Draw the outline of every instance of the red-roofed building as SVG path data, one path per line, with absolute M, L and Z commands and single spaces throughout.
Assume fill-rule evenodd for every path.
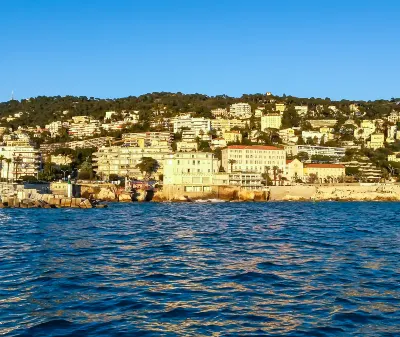
M 264 173 L 269 169 L 270 173 L 275 165 L 284 173 L 286 162 L 286 154 L 285 150 L 274 146 L 269 146 L 255 145 L 251 146 L 245 145 L 232 145 L 222 150 L 222 165 L 226 172 L 251 172 Z
M 304 175 L 305 179 L 310 181 L 316 178 L 318 182 L 322 183 L 329 182 L 337 182 L 345 176 L 345 166 L 340 164 L 304 164 Z

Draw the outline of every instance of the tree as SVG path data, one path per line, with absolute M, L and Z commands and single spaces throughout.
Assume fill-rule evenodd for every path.
M 295 156 L 299 161 L 304 162 L 309 160 L 309 156 L 307 152 L 302 151 L 300 152 Z
M 2 178 L 3 166 L 3 161 L 6 159 L 4 155 L 0 155 L 0 171 L 1 169 L 0 174 L 0 181 L 2 181 L 2 180 L 3 176 Z
M 273 170 L 274 184 L 276 187 L 277 176 L 279 171 L 279 167 L 277 166 L 273 166 Z
M 301 119 L 297 112 L 294 108 L 293 106 L 289 106 L 283 113 L 282 118 L 282 128 L 285 128 L 298 127 L 300 124 Z
M 6 158 L 5 161 L 7 164 L 7 172 L 6 181 L 9 182 L 9 174 L 10 164 L 12 161 L 12 159 L 10 158 Z
M 317 182 L 318 180 L 318 175 L 313 173 L 310 173 L 308 178 L 309 182 L 309 183 L 313 184 Z
M 156 172 L 159 166 L 157 160 L 154 159 L 150 157 L 143 157 L 140 163 L 135 166 L 137 168 L 141 171 L 142 174 L 145 173 L 145 180 L 149 180 L 152 174 Z
M 15 180 L 18 180 L 18 171 L 19 167 L 22 163 L 22 158 L 20 154 L 19 156 L 15 157 L 14 160 L 15 177 Z
M 237 161 L 233 159 L 229 159 L 228 162 L 230 164 L 231 168 L 231 172 L 233 172 L 233 166 L 236 162 Z

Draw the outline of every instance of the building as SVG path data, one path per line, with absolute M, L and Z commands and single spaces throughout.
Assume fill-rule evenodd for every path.
M 286 160 L 286 154 L 284 149 L 279 148 L 272 146 L 266 146 L 256 145 L 252 146 L 238 145 L 232 145 L 222 150 L 222 166 L 226 172 L 230 173 L 233 172 L 250 172 L 265 173 L 268 167 L 272 169 L 275 165 L 283 172 L 285 168 Z
M 388 121 L 395 124 L 399 122 L 400 120 L 400 111 L 395 111 L 391 112 L 387 118 Z
M 388 126 L 387 131 L 387 142 L 394 142 L 397 138 L 397 125 L 390 125 L 392 126 Z
M 5 146 L 0 146 L 0 156 L 4 156 L 4 159 L 1 164 L 0 178 L 3 179 L 13 180 L 13 181 L 17 180 L 23 176 L 32 176 L 36 177 L 40 169 L 41 165 L 41 156 L 40 152 L 28 143 L 16 143 L 19 141 L 8 141 Z M 9 163 L 6 162 L 6 159 L 12 161 Z
M 295 111 L 297 112 L 299 116 L 305 116 L 308 112 L 308 106 L 306 105 L 304 106 L 294 106 Z
M 275 106 L 275 111 L 279 112 L 282 115 L 285 110 L 286 110 L 286 104 L 282 103 L 276 103 Z
M 228 116 L 228 112 L 227 109 L 223 108 L 218 108 L 216 109 L 212 109 L 211 112 L 212 116 L 216 118 L 222 117 L 226 117 Z
M 299 180 L 303 180 L 304 176 L 304 166 L 302 162 L 297 159 L 292 159 L 294 160 L 286 160 L 286 164 L 284 174 L 284 175 L 290 183 L 295 183 Z
M 186 116 L 182 117 L 180 117 L 172 119 L 171 120 L 173 124 L 173 129 L 174 133 L 178 133 L 179 132 L 183 129 L 189 129 L 194 131 L 196 135 L 197 136 L 198 136 L 200 132 L 207 133 L 211 130 L 211 120 L 203 117 L 198 118 L 194 118 Z
M 59 135 L 61 130 L 63 126 L 63 123 L 60 121 L 55 121 L 51 123 L 46 125 L 45 126 L 46 131 L 48 131 L 49 132 L 51 137 L 54 138 Z
M 317 120 L 309 120 L 310 125 L 311 123 L 312 128 L 330 127 L 334 127 L 337 123 L 337 120 L 335 119 L 322 119 L 324 120 L 319 119 Z
M 165 190 L 171 190 L 195 193 L 210 193 L 214 191 L 217 186 L 232 186 L 249 190 L 258 190 L 263 188 L 261 183 L 262 179 L 261 174 L 241 172 L 227 173 L 219 172 L 219 168 L 220 164 L 216 157 L 211 153 L 199 152 L 188 152 L 171 154 L 164 160 L 164 175 L 163 184 Z
M 212 153 L 200 152 L 178 152 L 174 154 L 170 154 L 164 158 L 164 171 L 163 182 L 164 186 L 172 185 L 176 186 L 179 185 L 183 187 L 183 191 L 188 192 L 211 192 L 211 188 L 213 184 L 213 176 L 219 172 L 219 163 L 217 158 Z
M 194 141 L 185 141 L 183 140 L 176 143 L 177 148 L 175 149 L 179 152 L 193 152 L 198 150 L 198 146 L 199 147 L 197 142 L 193 140 Z
M 212 149 L 218 148 L 222 148 L 227 146 L 227 143 L 225 139 L 223 138 L 215 138 L 211 140 L 210 145 Z
M 226 143 L 238 142 L 242 142 L 242 137 L 243 139 L 241 132 L 236 130 L 232 130 L 228 131 L 224 131 L 221 136 L 225 139 Z
M 337 182 L 345 178 L 345 166 L 341 164 L 304 164 L 304 179 L 312 183 L 313 177 L 316 178 L 316 182 L 322 183 L 331 182 Z
M 76 117 L 72 117 L 73 121 L 73 122 L 69 124 L 69 128 L 68 132 L 71 137 L 78 138 L 91 137 L 97 135 L 95 134 L 100 134 L 100 122 L 99 120 L 91 119 L 87 116 L 74 116 Z
M 261 117 L 261 130 L 263 131 L 269 128 L 276 129 L 278 129 L 279 130 L 282 124 L 282 117 L 279 113 L 275 113 L 273 114 L 268 114 L 264 116 Z
M 157 148 L 153 147 L 146 147 L 142 148 L 140 147 L 118 146 L 112 146 L 108 147 L 102 147 L 98 149 L 98 151 L 93 154 L 94 167 L 97 174 L 103 177 L 109 177 L 110 174 L 115 174 L 119 176 L 135 177 L 136 178 L 142 176 L 142 175 L 136 165 L 140 163 L 144 157 L 149 157 L 157 160 L 159 167 L 157 174 L 162 174 L 164 158 L 172 152 L 168 149 L 161 147 Z
M 236 116 L 250 117 L 251 115 L 251 108 L 250 104 L 246 103 L 235 103 L 230 106 L 230 114 Z
M 144 147 L 155 146 L 164 143 L 168 146 L 172 143 L 173 139 L 173 134 L 170 132 L 144 132 L 140 133 L 128 133 L 122 134 L 122 140 L 125 146 L 137 146 Z
M 215 120 L 211 120 L 211 125 L 212 129 L 217 130 L 231 130 L 231 129 L 236 127 L 241 129 L 245 128 L 248 122 L 248 120 L 242 119 L 213 119 Z
M 384 146 L 385 137 L 384 134 L 372 134 L 371 136 L 371 140 L 367 142 L 367 147 L 373 149 L 383 148 Z
M 388 156 L 387 160 L 393 162 L 400 162 L 400 152 L 396 152 L 396 153 L 389 155 Z
M 289 128 L 285 129 L 279 130 L 279 136 L 283 143 L 287 144 L 288 143 L 295 143 L 298 141 L 298 137 L 296 136 L 295 135 L 295 130 L 292 128 Z
M 56 165 L 60 166 L 64 165 L 68 165 L 72 163 L 72 160 L 70 156 L 63 155 L 59 154 L 61 155 L 51 155 L 50 158 L 51 163 L 53 163 Z
M 321 146 L 307 145 L 286 145 L 285 148 L 287 154 L 291 156 L 297 156 L 300 152 L 304 152 L 308 154 L 310 159 L 313 155 L 319 155 L 332 157 L 338 160 L 345 156 L 346 148 L 334 147 Z

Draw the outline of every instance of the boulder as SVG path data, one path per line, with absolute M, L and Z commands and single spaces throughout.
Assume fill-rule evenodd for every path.
M 117 201 L 118 199 L 117 195 L 116 194 L 114 190 L 113 192 L 110 188 L 106 187 L 102 187 L 96 197 L 98 199 L 104 201 Z
M 118 201 L 121 202 L 132 202 L 132 197 L 130 193 L 121 193 L 118 197 Z

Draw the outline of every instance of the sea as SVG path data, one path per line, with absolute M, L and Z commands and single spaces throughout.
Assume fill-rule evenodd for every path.
M 214 337 L 255 336 L 400 336 L 400 203 L 382 202 L 268 202 L 264 203 L 152 203 L 110 204 L 108 209 L 0 209 L 0 336 L 210 336 Z

